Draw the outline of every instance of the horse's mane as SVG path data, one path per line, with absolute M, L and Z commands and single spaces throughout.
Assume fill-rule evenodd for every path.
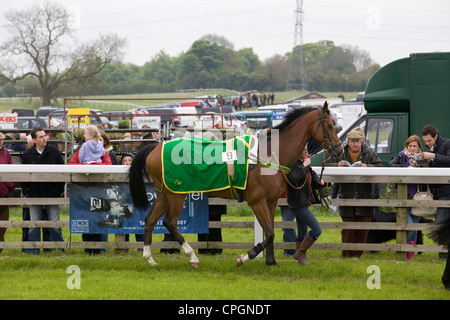
M 310 112 L 319 109 L 316 107 L 311 106 L 307 106 L 305 107 L 295 108 L 290 110 L 285 114 L 284 119 L 280 124 L 272 128 L 275 129 L 282 130 L 287 127 L 300 117 Z

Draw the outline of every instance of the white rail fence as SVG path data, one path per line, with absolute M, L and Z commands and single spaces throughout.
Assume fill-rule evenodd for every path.
M 326 243 L 316 242 L 311 249 L 316 250 L 353 250 L 392 251 L 397 252 L 397 258 L 404 258 L 406 251 L 439 252 L 447 252 L 443 247 L 436 245 L 414 245 L 406 244 L 406 230 L 432 230 L 433 224 L 416 223 L 412 224 L 407 224 L 406 207 L 450 207 L 450 200 L 415 201 L 407 199 L 406 189 L 408 183 L 439 184 L 450 184 L 450 168 L 346 168 L 326 167 L 323 174 L 323 178 L 326 182 L 349 183 L 388 183 L 397 184 L 397 199 L 333 199 L 330 204 L 340 206 L 354 206 L 397 207 L 397 221 L 384 223 L 338 222 L 320 222 L 323 229 L 360 229 L 383 230 L 396 230 L 397 237 L 395 244 L 372 244 Z M 69 183 L 76 182 L 122 182 L 127 181 L 128 167 L 124 166 L 42 165 L 0 165 L 0 181 L 32 182 L 60 181 Z M 193 248 L 249 249 L 262 240 L 263 232 L 255 218 L 255 221 L 245 222 L 238 221 L 232 222 L 218 221 L 209 223 L 210 228 L 255 228 L 255 237 L 254 242 L 242 242 L 238 240 L 231 242 L 191 242 Z M 119 253 L 128 248 L 141 248 L 142 243 L 124 242 L 124 235 L 116 235 L 115 242 L 70 242 L 70 248 L 97 248 L 116 249 Z M 66 205 L 70 204 L 70 198 L 0 198 L 0 205 L 16 205 L 49 204 Z M 54 227 L 69 228 L 69 221 L 0 221 L 0 227 L 13 228 L 36 227 Z M 68 244 L 64 242 L 7 242 L 0 242 L 0 248 L 67 248 Z M 236 201 L 216 198 L 209 198 L 209 204 L 247 205 Z M 178 247 L 177 242 L 164 242 L 152 243 L 153 248 L 169 248 Z M 275 242 L 274 249 L 291 249 L 295 247 L 294 243 Z M 295 222 L 275 222 L 275 228 L 296 228 Z M 280 199 L 278 204 L 286 204 L 286 199 Z M 315 172 L 320 173 L 321 168 L 315 167 Z

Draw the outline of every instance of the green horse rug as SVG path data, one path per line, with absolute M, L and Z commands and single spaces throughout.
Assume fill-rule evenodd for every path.
M 214 140 L 191 137 L 183 137 L 176 139 L 163 142 L 162 160 L 163 178 L 164 186 L 174 193 L 209 192 L 222 190 L 230 188 L 234 198 L 234 188 L 242 190 L 246 189 L 249 164 L 250 150 L 253 136 L 248 135 L 246 136 L 239 136 L 229 140 L 223 141 Z

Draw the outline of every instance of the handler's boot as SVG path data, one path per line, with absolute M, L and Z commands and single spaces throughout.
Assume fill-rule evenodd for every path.
M 315 240 L 307 233 L 296 252 L 293 256 L 298 262 L 299 263 L 303 265 L 307 265 L 309 263 L 306 259 L 306 251 L 314 244 Z
M 406 252 L 407 261 L 408 260 L 413 260 L 414 252 L 412 251 L 408 252 Z M 412 241 L 408 241 L 407 244 L 411 244 L 415 245 L 416 243 L 416 241 L 414 240 L 410 240 Z
M 297 251 L 299 248 L 302 241 L 298 241 L 297 239 L 296 243 L 296 247 L 295 250 Z

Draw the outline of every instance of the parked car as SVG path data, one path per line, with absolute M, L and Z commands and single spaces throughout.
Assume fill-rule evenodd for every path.
M 198 96 L 195 98 L 200 99 L 201 99 L 208 105 L 212 107 L 216 107 L 219 106 L 219 96 L 215 95 L 205 95 L 203 96 Z
M 216 107 L 212 107 L 208 108 L 200 109 L 198 111 L 203 114 L 206 113 L 214 112 L 215 113 L 221 113 L 222 110 L 220 106 Z M 233 113 L 236 111 L 234 107 L 229 105 L 224 105 L 223 108 L 223 113 Z
M 48 106 L 44 106 L 39 108 L 36 113 L 36 116 L 41 117 L 46 117 L 53 111 L 58 109 L 53 107 Z
M 34 116 L 34 110 L 32 109 L 14 109 L 10 112 L 14 113 L 18 113 L 17 114 L 18 117 L 29 116 Z
M 236 112 L 231 115 L 234 118 L 243 122 L 245 119 L 247 127 L 249 127 L 254 126 L 257 130 L 262 129 L 264 125 L 268 125 L 271 127 L 273 126 L 272 117 L 272 111 L 269 110 L 265 111 L 258 111 L 255 110 L 251 111 L 246 111 Z
M 121 120 L 130 120 L 130 116 L 133 112 L 129 110 L 117 110 L 115 111 L 103 111 L 103 115 L 109 120 L 109 124 L 110 128 L 118 128 L 118 122 Z
M 34 116 L 29 116 L 25 117 L 18 117 L 16 127 L 19 129 L 24 129 L 43 128 L 48 128 L 48 121 L 47 121 L 43 118 L 38 117 Z
M 199 109 L 204 108 L 208 108 L 211 106 L 202 100 L 184 100 L 186 101 L 181 101 L 177 103 L 181 105 L 181 107 L 194 107 Z

